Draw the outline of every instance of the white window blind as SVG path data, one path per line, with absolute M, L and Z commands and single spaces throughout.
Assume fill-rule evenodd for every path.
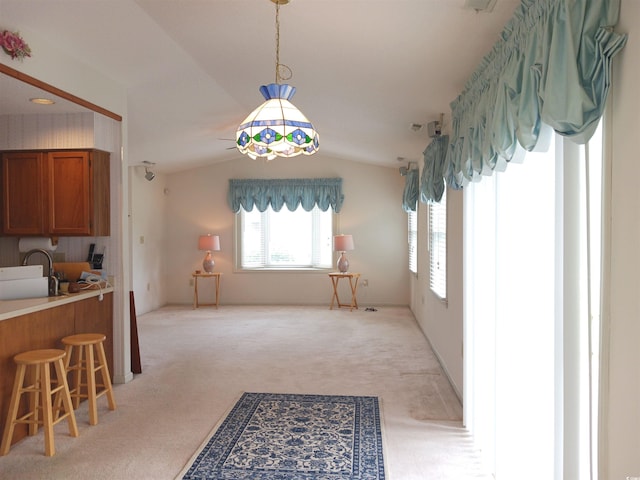
M 440 299 L 446 299 L 447 291 L 446 287 L 447 281 L 446 270 L 447 272 L 447 205 L 446 198 L 447 194 L 446 189 L 439 203 L 430 203 L 428 208 L 429 220 L 429 236 L 430 288 Z
M 418 272 L 417 271 L 417 216 L 417 211 L 409 211 L 407 217 L 408 215 L 408 235 L 409 257 L 409 270 L 414 273 Z

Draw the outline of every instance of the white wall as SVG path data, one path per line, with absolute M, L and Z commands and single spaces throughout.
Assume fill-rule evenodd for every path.
M 637 93 L 640 79 L 640 3 L 636 0 L 622 0 L 620 22 L 616 30 L 629 34 L 628 43 L 614 62 L 614 68 L 611 112 L 612 116 L 611 130 L 612 134 L 611 223 L 609 328 L 608 332 L 609 339 L 608 390 L 604 395 L 606 459 L 603 465 L 603 479 L 623 479 L 629 477 L 640 477 L 640 235 L 640 191 L 638 184 L 640 169 L 638 138 L 640 131 L 640 98 Z
M 442 301 L 431 290 L 429 284 L 429 264 L 427 216 L 428 206 L 420 202 L 418 208 L 418 275 L 411 275 L 411 308 L 417 320 L 442 364 L 458 396 L 462 399 L 463 387 L 463 357 L 462 353 L 463 343 L 463 301 L 462 277 L 463 273 L 462 244 L 463 237 L 462 232 L 463 192 L 449 189 L 447 193 L 447 302 Z
M 331 158 L 319 153 L 310 157 L 301 156 L 291 159 L 277 159 L 271 162 L 257 161 L 242 157 L 224 163 L 167 175 L 151 182 L 134 181 L 134 244 L 142 234 L 147 238 L 145 245 L 134 248 L 134 278 L 138 314 L 160 303 L 187 304 L 193 303 L 193 288 L 190 284 L 191 272 L 200 268 L 204 253 L 197 249 L 198 235 L 209 233 L 221 235 L 221 252 L 214 252 L 215 270 L 222 272 L 221 304 L 330 304 L 332 289 L 327 273 L 256 273 L 234 272 L 233 260 L 234 216 L 227 204 L 228 179 L 233 178 L 267 178 L 342 177 L 345 200 L 339 219 L 339 231 L 354 235 L 355 250 L 349 253 L 351 270 L 359 272 L 369 281 L 369 287 L 360 287 L 358 297 L 359 305 L 409 305 L 407 226 L 407 218 L 401 207 L 404 180 L 395 168 L 378 167 Z M 166 292 L 154 292 L 152 282 L 149 299 L 140 304 L 138 289 L 145 290 L 152 279 L 137 254 L 145 249 L 162 249 Z M 157 222 L 164 222 L 164 235 L 159 235 L 161 245 L 152 245 L 149 240 L 157 230 Z M 209 296 L 207 283 L 202 281 L 199 286 L 200 295 Z M 157 182 L 164 198 L 153 192 Z M 164 221 L 158 216 L 164 200 Z
M 131 227 L 132 289 L 134 293 L 136 310 L 138 315 L 159 308 L 167 302 L 165 283 L 167 261 L 172 255 L 171 250 L 167 248 L 165 239 L 166 233 L 166 214 L 168 197 L 165 193 L 166 176 L 156 172 L 156 176 L 151 182 L 144 179 L 145 171 L 143 167 L 129 167 L 129 179 L 131 186 Z

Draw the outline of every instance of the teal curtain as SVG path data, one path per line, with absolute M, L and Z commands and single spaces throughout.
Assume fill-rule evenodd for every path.
M 294 211 L 301 205 L 305 211 L 310 211 L 317 205 L 323 212 L 331 207 L 337 214 L 340 210 L 344 199 L 342 191 L 342 178 L 306 178 L 301 179 L 229 179 L 228 203 L 234 213 L 238 213 L 242 207 L 245 211 L 251 211 L 255 206 L 260 212 L 264 212 L 270 205 L 277 213 L 285 204 L 289 211 Z
M 449 137 L 445 135 L 434 138 L 423 153 L 424 161 L 420 185 L 420 200 L 424 203 L 440 202 L 444 193 L 446 187 L 444 177 L 446 156 L 449 142 Z
M 419 173 L 418 169 L 409 169 L 406 174 L 405 179 L 405 187 L 403 193 L 402 207 L 405 212 L 416 211 L 419 193 Z
M 612 28 L 618 21 L 620 0 L 523 0 L 503 30 L 500 38 L 469 79 L 463 91 L 452 103 L 452 135 L 447 156 L 445 173 L 448 185 L 460 189 L 465 183 L 504 168 L 520 146 L 529 151 L 535 147 L 543 122 L 560 134 L 580 143 L 587 142 L 595 130 L 603 111 L 610 84 L 612 57 L 624 47 L 627 36 L 615 33 Z

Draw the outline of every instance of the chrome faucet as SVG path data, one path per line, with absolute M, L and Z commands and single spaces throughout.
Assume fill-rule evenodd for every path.
M 49 270 L 48 273 L 48 296 L 58 296 L 58 288 L 59 284 L 58 279 L 55 275 L 53 269 L 53 261 L 52 257 L 49 252 L 43 249 L 34 249 L 27 252 L 24 257 L 22 266 L 26 266 L 29 259 L 33 254 L 38 253 L 45 255 L 48 261 Z

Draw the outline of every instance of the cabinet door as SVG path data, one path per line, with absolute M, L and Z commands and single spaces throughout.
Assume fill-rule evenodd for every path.
M 44 179 L 45 171 L 44 155 L 38 152 L 8 152 L 2 154 L 2 196 L 1 200 L 2 206 L 2 233 L 9 235 L 43 235 L 46 230 L 44 203 L 47 185 Z
M 48 230 L 51 235 L 91 235 L 92 209 L 92 174 L 88 151 L 66 151 L 64 152 L 51 152 L 47 153 L 48 180 L 48 215 L 49 221 Z

